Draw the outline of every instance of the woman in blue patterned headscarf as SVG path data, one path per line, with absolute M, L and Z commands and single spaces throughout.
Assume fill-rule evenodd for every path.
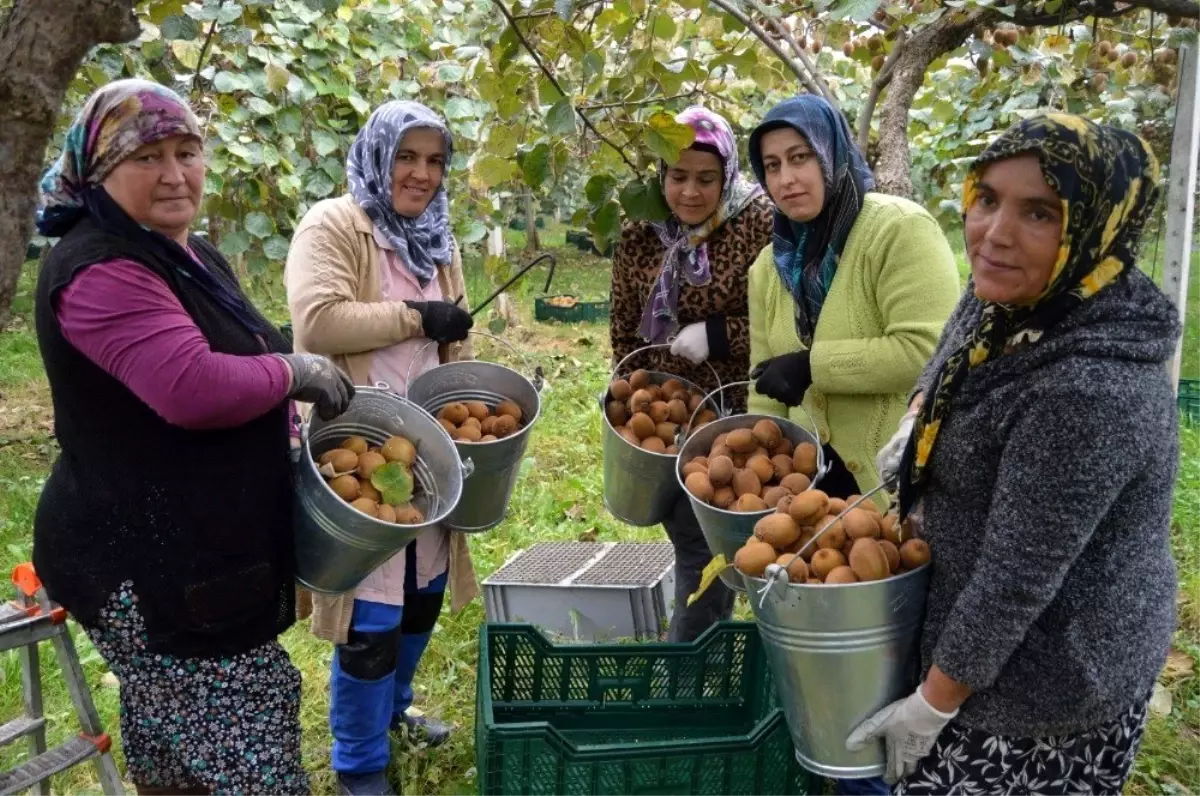
M 347 158 L 349 194 L 314 205 L 296 230 L 285 274 L 298 349 L 328 354 L 358 384 L 384 383 L 403 395 L 409 379 L 446 362 L 471 357 L 467 333 L 473 322 L 465 307 L 462 261 L 451 232 L 445 180 L 454 145 L 445 123 L 431 109 L 414 102 L 390 102 L 377 109 L 355 138 Z M 479 591 L 464 536 L 438 525 L 430 528 L 345 595 L 313 595 L 313 634 L 335 644 L 331 677 L 332 762 L 340 793 L 391 793 L 384 773 L 390 756 L 389 730 L 407 731 L 436 747 L 450 735 L 448 725 L 410 713 L 415 673 L 449 588 L 454 611 L 469 603 Z

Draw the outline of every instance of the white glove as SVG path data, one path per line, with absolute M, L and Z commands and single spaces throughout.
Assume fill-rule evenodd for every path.
M 864 750 L 872 739 L 883 739 L 886 745 L 887 759 L 884 778 L 887 783 L 894 784 L 915 771 L 918 763 L 930 752 L 943 728 L 958 714 L 958 710 L 948 714 L 936 710 L 926 701 L 919 686 L 911 696 L 892 703 L 858 726 L 848 737 L 845 743 L 847 750 L 854 752 Z
M 913 430 L 917 410 L 910 410 L 901 420 L 897 431 L 877 454 L 876 464 L 881 480 L 885 483 L 891 481 L 897 477 L 903 453 Z
M 705 322 L 697 322 L 684 327 L 671 343 L 670 354 L 682 357 L 694 364 L 699 364 L 707 360 L 709 355 L 709 347 L 706 324 Z

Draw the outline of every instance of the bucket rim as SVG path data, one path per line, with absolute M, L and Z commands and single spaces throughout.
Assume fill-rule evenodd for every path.
M 886 578 L 872 581 L 861 581 L 853 583 L 837 584 L 815 584 L 786 582 L 786 584 L 776 580 L 772 588 L 782 585 L 806 589 L 819 589 L 823 590 L 862 587 L 878 586 L 883 584 L 896 583 L 926 572 L 931 566 L 931 560 L 916 568 L 897 575 L 890 575 Z M 765 587 L 767 579 L 763 577 L 751 576 L 739 573 L 749 583 Z

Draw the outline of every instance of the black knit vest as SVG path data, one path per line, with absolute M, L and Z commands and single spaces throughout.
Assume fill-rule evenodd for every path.
M 98 228 L 85 217 L 51 250 L 41 271 L 36 292 L 35 318 L 40 349 L 51 390 L 60 454 L 43 489 L 34 523 L 34 563 L 50 594 L 85 625 L 93 624 L 105 602 L 126 580 L 132 582 L 152 650 L 187 656 L 222 656 L 240 653 L 273 639 L 294 621 L 292 498 L 287 401 L 248 423 L 229 429 L 196 431 L 171 425 L 120 382 L 91 361 L 64 338 L 54 310 L 56 294 L 84 267 L 111 259 L 133 260 L 167 283 L 216 352 L 241 356 L 290 351 L 289 344 L 272 326 L 263 339 L 248 330 L 175 265 Z M 188 244 L 206 266 L 237 289 L 236 278 L 218 252 L 202 239 L 193 237 Z

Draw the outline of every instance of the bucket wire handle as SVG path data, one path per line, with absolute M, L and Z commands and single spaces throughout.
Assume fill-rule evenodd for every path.
M 468 330 L 468 334 L 486 337 L 498 342 L 507 347 L 524 361 L 526 368 L 530 365 L 528 355 L 509 342 L 498 336 L 480 331 Z M 412 368 L 430 345 L 435 345 L 438 341 L 431 340 L 419 348 L 410 363 L 406 373 L 405 390 L 405 397 L 407 397 L 407 390 L 412 378 Z M 535 365 L 534 370 L 534 377 L 532 383 L 536 391 L 540 392 L 544 382 L 544 374 L 540 365 Z
M 651 344 L 637 348 L 632 351 L 619 361 L 610 374 L 609 385 L 615 380 L 623 365 L 630 359 L 636 355 L 643 352 L 655 349 L 669 349 L 672 343 L 664 343 L 662 344 Z M 721 379 L 715 368 L 705 359 L 704 364 L 708 367 L 712 374 L 718 389 L 708 395 L 718 393 L 723 389 Z M 725 410 L 722 396 L 719 406 L 718 414 L 723 415 Z M 608 389 L 606 385 L 606 394 Z M 701 406 L 705 403 L 702 401 Z
M 760 598 L 759 607 L 762 608 L 768 593 L 777 581 L 781 572 L 785 572 L 792 563 L 814 544 L 827 532 L 835 526 L 851 511 L 868 500 L 877 493 L 895 484 L 895 478 L 881 483 L 859 497 L 835 517 L 834 521 L 828 523 L 793 554 L 784 565 L 775 564 L 762 590 L 758 592 Z
M 796 406 L 803 411 L 813 429 L 812 433 L 817 441 L 816 445 L 817 455 L 817 470 L 809 486 L 815 486 L 828 471 L 831 467 L 831 463 L 825 461 L 825 456 L 817 431 L 817 426 L 812 416 L 804 406 L 801 404 Z M 706 404 L 713 394 L 734 386 L 753 386 L 753 381 L 740 381 L 738 382 L 731 382 L 720 387 L 713 393 L 709 393 L 693 412 L 687 425 L 690 434 L 697 415 L 701 408 Z M 686 439 L 687 435 L 682 435 L 677 443 L 682 450 L 682 444 Z

